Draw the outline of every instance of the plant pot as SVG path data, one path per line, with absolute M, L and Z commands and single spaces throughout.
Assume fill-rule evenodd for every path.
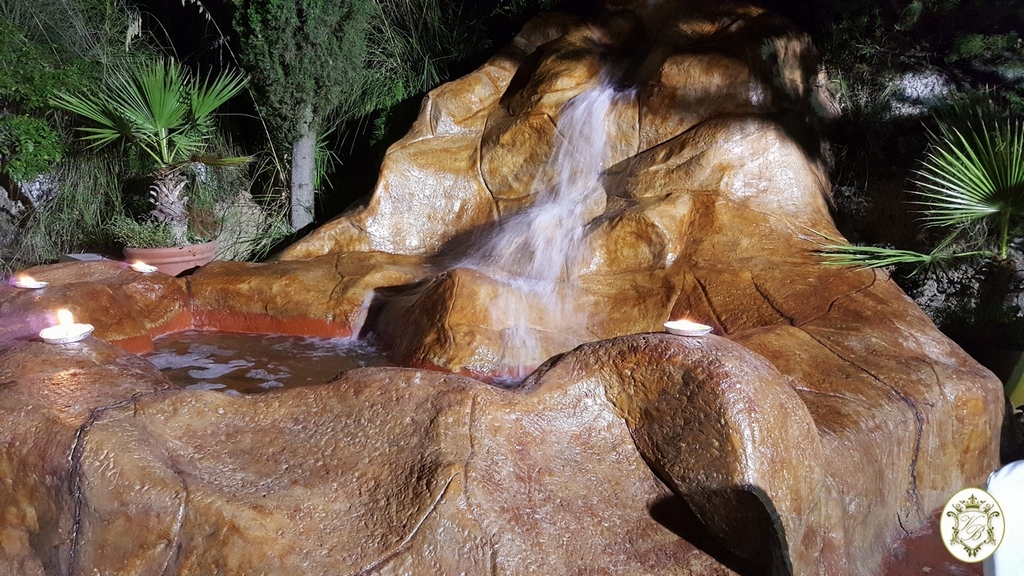
M 126 247 L 122 250 L 127 261 L 133 262 L 137 260 L 157 267 L 159 271 L 174 276 L 209 263 L 213 258 L 217 245 L 215 241 L 205 243 L 178 247 L 156 248 L 130 248 Z

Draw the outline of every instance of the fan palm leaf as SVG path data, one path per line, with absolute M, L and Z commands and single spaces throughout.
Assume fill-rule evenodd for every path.
M 112 77 L 108 97 L 115 103 L 117 112 L 132 125 L 132 139 L 163 167 L 180 161 L 177 151 L 180 133 L 185 131 L 188 108 L 182 93 L 180 68 L 169 63 L 155 62 L 141 65 L 131 74 Z
M 227 73 L 202 81 L 192 76 L 188 69 L 172 61 L 155 61 L 113 70 L 106 83 L 94 92 L 85 94 L 58 94 L 53 100 L 53 105 L 81 115 L 91 121 L 92 125 L 79 128 L 90 146 L 96 148 L 120 142 L 132 147 L 152 161 L 154 182 L 151 190 L 154 206 L 151 217 L 158 222 L 168 224 L 178 244 L 186 243 L 188 220 L 187 204 L 188 198 L 184 191 L 186 180 L 181 168 L 193 163 L 200 163 L 224 166 L 246 162 L 249 158 L 213 158 L 201 155 L 215 129 L 212 117 L 214 110 L 238 93 L 246 85 L 246 79 L 238 74 Z
M 109 102 L 102 101 L 95 98 L 72 94 L 56 94 L 52 100 L 53 104 L 60 108 L 71 111 L 87 118 L 97 125 L 78 128 L 87 135 L 83 137 L 90 148 L 100 148 L 113 143 L 122 138 L 130 138 L 132 133 L 131 124 L 114 111 Z
M 245 76 L 235 73 L 226 73 L 212 79 L 208 78 L 204 82 L 200 82 L 198 78 L 193 79 L 188 85 L 189 100 L 194 122 L 200 122 L 209 119 L 214 111 L 237 94 L 245 87 L 247 80 Z
M 933 256 L 912 251 L 870 246 L 859 246 L 839 244 L 822 244 L 821 249 L 821 255 L 826 265 L 855 267 L 859 269 L 871 269 L 887 267 L 898 265 L 914 264 L 919 267 L 928 265 L 933 262 Z
M 91 147 L 100 147 L 122 140 L 138 148 L 155 162 L 157 172 L 189 161 L 203 149 L 213 130 L 212 117 L 213 111 L 238 93 L 246 84 L 245 76 L 229 73 L 204 81 L 192 77 L 188 70 L 171 61 L 150 62 L 115 70 L 108 79 L 107 84 L 96 92 L 82 95 L 58 94 L 53 101 L 54 105 L 89 118 L 95 125 L 80 128 Z
M 954 245 L 958 240 L 958 234 L 949 235 L 930 252 L 926 254 L 914 251 L 872 246 L 856 246 L 834 237 L 811 230 L 822 239 L 817 252 L 825 265 L 833 266 L 854 267 L 858 269 L 873 269 L 897 266 L 913 265 L 912 275 L 927 269 L 943 266 L 956 259 L 986 257 L 992 256 L 990 251 L 971 249 L 963 250 L 964 246 L 960 246 L 960 250 L 955 249 Z
M 876 268 L 900 265 L 916 265 L 914 272 L 960 258 L 1006 258 L 1010 243 L 1021 231 L 1021 224 L 1024 220 L 1024 124 L 1011 120 L 987 123 L 985 111 L 954 102 L 951 119 L 940 122 L 938 131 L 929 133 L 930 144 L 920 168 L 915 171 L 916 194 L 925 226 L 948 228 L 948 234 L 936 248 L 927 254 L 906 250 L 866 246 L 854 246 L 819 233 L 818 252 L 826 264 L 867 268 Z
M 1024 127 L 1018 122 L 1000 123 L 992 130 L 981 120 L 976 120 L 962 131 L 948 124 L 940 125 L 940 133 L 931 135 L 932 145 L 914 179 L 919 189 L 914 193 L 921 199 L 916 203 L 923 206 L 923 220 L 927 226 L 942 226 L 961 228 L 979 221 L 985 221 L 989 230 L 997 232 L 1000 256 L 1005 257 L 1011 227 L 1024 216 Z
M 194 156 L 191 161 L 208 166 L 215 167 L 221 167 L 238 166 L 253 161 L 251 156 L 228 157 L 210 156 Z

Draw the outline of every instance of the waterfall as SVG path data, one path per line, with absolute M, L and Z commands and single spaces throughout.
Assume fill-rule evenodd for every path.
M 497 299 L 489 304 L 492 326 L 501 329 L 503 365 L 517 368 L 507 378 L 517 381 L 525 376 L 525 372 L 544 360 L 536 329 L 528 324 L 530 316 L 543 315 L 550 330 L 564 336 L 583 331 L 590 313 L 582 302 L 567 301 L 566 292 L 576 282 L 572 272 L 585 255 L 585 229 L 590 217 L 588 207 L 605 200 L 601 177 L 608 146 L 608 116 L 616 101 L 632 95 L 616 92 L 609 83 L 603 83 L 574 97 L 564 105 L 557 123 L 552 152 L 545 166 L 540 170 L 531 190 L 534 201 L 532 205 L 501 220 L 494 232 L 461 265 L 481 271 L 513 289 L 502 291 Z

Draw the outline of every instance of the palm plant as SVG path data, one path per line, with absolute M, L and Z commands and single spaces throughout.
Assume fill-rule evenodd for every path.
M 97 90 L 78 94 L 59 93 L 52 100 L 53 105 L 88 118 L 93 125 L 79 127 L 90 147 L 99 148 L 120 143 L 139 154 L 153 183 L 149 190 L 154 205 L 150 216 L 155 222 L 169 226 L 176 245 L 188 243 L 188 197 L 185 191 L 187 180 L 184 170 L 195 163 L 216 166 L 240 164 L 248 161 L 247 157 L 222 158 L 203 154 L 216 129 L 213 116 L 215 110 L 239 92 L 247 82 L 241 74 L 226 73 L 204 81 L 192 75 L 188 69 L 173 61 L 151 61 L 114 70 Z
M 960 258 L 979 258 L 1004 261 L 1012 244 L 1024 231 L 1024 125 L 1015 120 L 987 121 L 983 117 L 956 109 L 951 121 L 940 123 L 938 131 L 929 133 L 929 149 L 915 177 L 917 204 L 922 206 L 922 220 L 925 226 L 942 228 L 948 231 L 946 237 L 928 254 L 911 251 L 867 246 L 853 246 L 825 236 L 821 252 L 827 264 L 871 268 L 911 264 L 916 265 L 915 272 L 927 267 Z

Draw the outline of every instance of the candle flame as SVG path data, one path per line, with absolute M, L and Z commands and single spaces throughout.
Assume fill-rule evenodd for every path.
M 64 325 L 69 325 L 74 323 L 72 314 L 69 310 L 65 309 L 59 309 L 56 313 L 59 324 Z
M 714 329 L 710 326 L 706 325 L 684 318 L 669 321 L 664 324 L 665 329 L 670 333 L 678 335 L 691 336 L 701 336 L 709 333 Z

